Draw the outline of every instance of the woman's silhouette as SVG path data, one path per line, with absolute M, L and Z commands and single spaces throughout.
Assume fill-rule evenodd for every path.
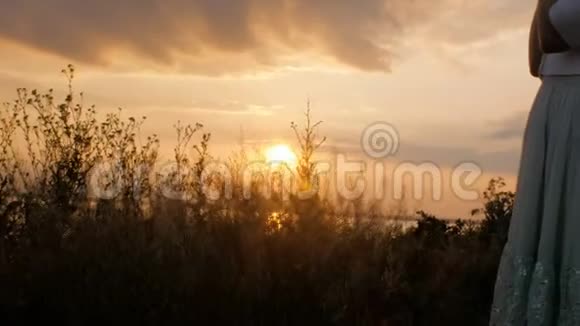
M 501 261 L 496 284 L 490 325 L 580 325 L 580 0 L 539 0 L 530 34 L 530 70 L 533 75 L 541 78 L 542 84 L 528 119 L 524 137 L 515 204 L 508 239 Z

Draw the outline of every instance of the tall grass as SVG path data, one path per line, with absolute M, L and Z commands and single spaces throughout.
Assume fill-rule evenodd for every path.
M 176 167 L 164 175 L 163 184 L 156 183 L 153 168 L 158 158 L 159 139 L 154 135 L 144 137 L 139 131 L 146 118 L 123 117 L 122 110 L 97 120 L 95 108 L 83 106 L 82 97 L 73 92 L 74 67 L 63 70 L 68 80 L 68 93 L 62 102 L 56 103 L 52 90 L 44 94 L 19 88 L 16 101 L 4 105 L 0 120 L 0 320 L 11 323 L 23 323 L 38 319 L 72 325 L 112 323 L 171 324 L 199 323 L 204 324 L 292 325 L 300 324 L 339 325 L 486 325 L 497 265 L 511 214 L 513 194 L 502 190 L 502 180 L 491 180 L 485 202 L 483 223 L 448 223 L 424 212 L 418 212 L 420 220 L 415 227 L 386 226 L 382 217 L 367 212 L 367 218 L 355 223 L 318 196 L 305 200 L 292 196 L 291 201 L 283 201 L 279 192 L 267 197 L 259 190 L 264 180 L 257 178 L 252 185 L 252 198 L 242 196 L 241 170 L 249 159 L 243 151 L 231 157 L 227 164 L 233 172 L 233 198 L 210 201 L 203 189 L 209 182 L 220 189 L 225 181 L 218 178 L 202 179 L 202 170 L 210 161 L 210 137 L 201 124 L 175 126 L 178 141 L 174 153 Z M 302 150 L 298 173 L 301 177 L 301 189 L 313 187 L 312 155 L 324 139 L 315 137 L 318 123 L 311 123 L 309 110 L 303 132 L 293 123 Z M 97 198 L 89 186 L 95 167 L 108 159 L 118 163 L 117 171 L 96 178 L 104 192 L 113 186 L 120 187 L 110 199 Z M 183 197 L 169 199 L 160 188 L 174 190 Z

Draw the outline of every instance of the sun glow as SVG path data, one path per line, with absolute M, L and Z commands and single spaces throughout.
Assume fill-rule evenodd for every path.
M 291 148 L 286 145 L 281 144 L 277 145 L 271 147 L 267 149 L 265 153 L 267 162 L 274 164 L 285 164 L 289 166 L 293 166 L 297 164 L 297 159 L 296 155 Z

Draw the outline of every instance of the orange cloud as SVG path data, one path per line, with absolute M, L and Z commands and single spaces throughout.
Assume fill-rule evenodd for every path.
M 1 0 L 0 21 L 0 37 L 30 47 L 62 56 L 77 62 L 101 65 L 125 65 L 133 60 L 159 67 L 171 67 L 201 74 L 211 75 L 251 70 L 261 70 L 290 63 L 297 54 L 310 54 L 324 60 L 330 60 L 362 70 L 375 71 L 388 71 L 397 46 L 409 31 L 427 25 L 433 39 L 463 42 L 488 37 L 498 31 L 499 23 L 518 25 L 529 10 L 528 1 L 514 0 L 507 4 L 505 0 L 473 0 L 468 2 L 455 0 L 428 0 L 420 1 L 398 0 L 118 0 L 85 1 L 69 0 L 25 0 L 13 1 Z

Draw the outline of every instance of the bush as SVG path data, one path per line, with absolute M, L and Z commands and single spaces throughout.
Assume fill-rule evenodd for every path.
M 139 128 L 146 119 L 122 118 L 121 111 L 98 120 L 94 109 L 76 103 L 71 83 L 75 69 L 64 70 L 69 80 L 69 92 L 62 104 L 55 104 L 52 91 L 43 95 L 20 88 L 16 102 L 6 105 L 0 117 L 0 277 L 0 319 L 10 323 L 25 323 L 37 319 L 72 325 L 106 323 L 176 324 L 195 323 L 211 324 L 292 325 L 296 324 L 423 325 L 486 325 L 501 245 L 492 243 L 504 239 L 504 224 L 509 223 L 513 194 L 498 191 L 502 184 L 492 180 L 486 199 L 483 224 L 458 221 L 452 224 L 420 211 L 417 225 L 408 229 L 385 223 L 384 218 L 370 213 L 353 223 L 319 197 L 285 202 L 276 195 L 268 197 L 259 192 L 260 180 L 256 180 L 251 201 L 235 195 L 232 200 L 210 201 L 202 188 L 209 182 L 222 187 L 224 180 L 203 181 L 201 172 L 209 160 L 209 134 L 200 134 L 203 125 L 176 125 L 178 144 L 174 152 L 177 167 L 165 176 L 166 185 L 193 200 L 165 199 L 150 173 L 156 161 L 159 142 L 155 134 L 139 144 Z M 98 179 L 108 190 L 119 179 L 123 181 L 115 196 L 107 200 L 92 198 L 87 186 L 93 169 L 101 161 L 114 158 L 119 165 L 117 172 Z M 312 154 L 319 145 L 308 110 L 306 134 L 297 132 L 303 151 L 299 167 L 302 188 L 312 188 Z M 247 158 L 243 152 L 229 160 L 230 167 L 242 166 Z M 240 183 L 234 181 L 234 192 L 242 192 Z

